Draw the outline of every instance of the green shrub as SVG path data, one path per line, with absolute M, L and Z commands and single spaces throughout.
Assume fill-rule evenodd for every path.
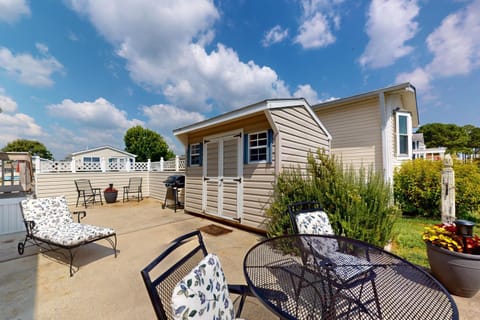
M 442 161 L 433 161 L 421 159 L 404 162 L 401 166 L 395 170 L 394 179 L 394 197 L 397 204 L 405 215 L 429 217 L 441 217 L 440 206 L 441 188 L 440 184 L 442 165 Z
M 268 236 L 275 236 L 292 232 L 290 220 L 287 211 L 287 205 L 295 202 L 316 200 L 321 202 L 329 216 L 335 233 L 358 239 L 383 247 L 391 238 L 393 225 L 398 215 L 398 209 L 392 205 L 392 195 L 390 187 L 384 180 L 383 175 L 363 168 L 357 171 L 344 168 L 343 164 L 332 156 L 327 155 L 324 151 L 318 150 L 316 155 L 309 155 L 307 169 L 308 175 L 302 175 L 301 169 L 293 169 L 285 171 L 278 177 L 274 190 L 274 200 L 271 206 L 267 211 L 267 215 L 270 219 L 268 227 Z
M 405 215 L 429 217 L 439 219 L 441 218 L 441 175 L 443 167 L 442 161 L 433 161 L 420 159 L 405 162 L 395 171 L 394 180 L 394 191 L 395 201 Z M 455 183 L 456 213 L 458 218 L 475 220 L 479 220 L 480 204 L 480 170 L 476 164 L 472 163 L 464 163 L 460 161 L 454 161 Z

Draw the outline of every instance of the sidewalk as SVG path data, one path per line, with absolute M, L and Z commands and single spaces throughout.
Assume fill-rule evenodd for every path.
M 118 258 L 114 257 L 111 248 L 107 242 L 101 241 L 82 247 L 77 253 L 74 264 L 80 267 L 73 277 L 69 276 L 68 266 L 59 263 L 45 254 L 36 254 L 37 248 L 26 248 L 24 256 L 19 256 L 16 248 L 18 241 L 23 240 L 24 233 L 13 234 L 0 237 L 0 307 L 2 319 L 111 319 L 154 319 L 155 315 L 140 275 L 140 270 L 144 267 L 166 247 L 167 243 L 178 236 L 213 223 L 209 220 L 185 214 L 180 210 L 175 213 L 170 209 L 161 210 L 161 201 L 146 199 L 140 202 L 117 203 L 88 208 L 85 223 L 116 228 L 118 239 Z M 204 240 L 208 250 L 219 255 L 229 283 L 245 283 L 242 267 L 244 257 L 248 249 L 263 238 L 260 235 L 229 227 L 233 231 L 225 235 L 215 236 L 204 233 Z M 248 319 L 278 319 L 267 310 L 254 298 L 248 298 L 241 317 Z M 472 299 L 454 297 L 460 311 L 460 319 L 476 319 L 480 300 L 480 293 Z

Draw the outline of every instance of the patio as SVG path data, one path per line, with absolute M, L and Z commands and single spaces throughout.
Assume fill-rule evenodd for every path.
M 162 201 L 148 198 L 141 202 L 118 203 L 88 208 L 85 223 L 115 228 L 118 236 L 118 257 L 115 259 L 107 242 L 101 241 L 83 247 L 79 250 L 74 265 L 81 267 L 73 277 L 69 277 L 68 266 L 57 262 L 46 254 L 35 254 L 38 250 L 34 247 L 26 248 L 24 256 L 18 256 L 16 247 L 19 240 L 23 240 L 24 234 L 18 233 L 0 236 L 0 308 L 2 312 L 2 319 L 53 319 L 57 318 L 82 319 L 154 319 L 154 313 L 139 271 L 164 249 L 169 241 L 180 235 L 213 223 L 207 219 L 186 214 L 181 211 L 174 213 L 172 209 L 161 209 Z M 215 236 L 204 233 L 204 240 L 209 251 L 218 254 L 221 260 L 229 283 L 245 283 L 242 266 L 244 256 L 248 249 L 261 239 L 261 235 L 229 227 L 233 231 L 224 235 Z M 477 316 L 480 294 L 468 299 L 454 296 L 460 312 L 460 319 L 475 319 Z M 248 298 L 242 316 L 247 319 L 276 319 L 276 317 L 263 307 L 256 299 Z

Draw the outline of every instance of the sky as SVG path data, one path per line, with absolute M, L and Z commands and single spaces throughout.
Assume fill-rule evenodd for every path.
M 436 122 L 480 126 L 480 0 L 243 0 L 31 0 L 0 0 L 0 149 L 15 139 L 35 140 L 44 144 L 58 161 L 70 153 L 106 145 L 124 150 L 123 137 L 129 128 L 138 125 L 161 134 L 176 154 L 184 155 L 184 148 L 173 134 L 173 130 L 265 99 L 303 97 L 311 104 L 363 93 L 409 81 L 417 90 L 420 125 Z

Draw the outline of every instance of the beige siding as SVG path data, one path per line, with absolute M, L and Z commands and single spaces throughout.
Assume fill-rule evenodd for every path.
M 383 169 L 381 133 L 381 118 L 378 98 L 373 98 L 351 104 L 337 105 L 321 108 L 314 110 L 324 125 L 332 136 L 332 153 L 340 157 L 346 165 L 353 165 L 353 167 L 358 169 L 362 165 L 367 167 L 372 165 L 374 169 L 379 170 Z
M 286 168 L 295 167 L 305 167 L 307 160 L 307 155 L 311 152 L 315 152 L 319 148 L 324 148 L 328 150 L 329 147 L 328 136 L 315 121 L 307 110 L 302 106 L 297 107 L 277 109 L 271 111 L 272 118 L 276 125 L 280 135 L 281 147 L 281 159 L 282 167 Z
M 83 159 L 83 157 L 98 157 L 107 159 L 111 157 L 116 157 L 123 158 L 130 157 L 125 154 L 108 148 L 104 148 L 106 149 L 96 150 L 88 150 L 74 156 L 78 159 Z
M 244 165 L 243 194 L 243 216 L 241 224 L 251 227 L 261 229 L 265 228 L 264 224 L 265 218 L 264 211 L 270 201 L 272 186 L 274 179 L 274 164 L 269 164 L 261 163 Z M 270 129 L 270 126 L 264 112 L 239 120 L 231 121 L 227 123 L 203 130 L 191 133 L 189 136 L 189 143 L 193 143 L 202 142 L 204 137 L 215 135 L 230 131 L 241 130 L 246 134 Z M 202 167 L 189 167 L 187 170 L 187 179 L 185 209 L 192 212 L 202 214 Z M 230 194 L 227 189 L 224 195 L 226 199 L 225 205 L 231 208 L 235 196 L 233 188 Z M 229 171 L 228 165 L 225 170 Z M 275 155 L 271 158 L 275 160 Z
M 36 197 L 48 197 L 61 195 L 65 196 L 68 204 L 75 206 L 77 195 L 76 188 L 74 182 L 75 179 L 89 179 L 92 185 L 92 187 L 101 189 L 103 195 L 103 190 L 108 187 L 111 182 L 118 191 L 118 199 L 121 199 L 123 190 L 123 186 L 128 186 L 129 177 L 143 177 L 142 186 L 143 195 L 147 197 L 150 196 L 149 181 L 148 172 L 87 172 L 83 172 L 81 173 L 42 173 L 36 175 Z

